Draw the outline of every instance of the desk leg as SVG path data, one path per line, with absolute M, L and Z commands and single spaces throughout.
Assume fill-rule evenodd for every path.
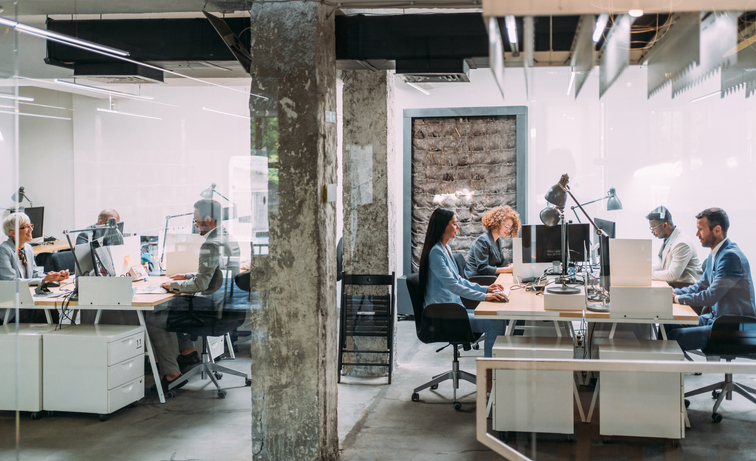
M 667 334 L 663 324 L 659 324 L 660 328 L 659 329 L 663 340 L 668 340 Z
M 149 359 L 159 398 L 160 403 L 165 403 L 165 398 L 161 384 L 156 362 L 153 348 L 149 336 L 143 314 L 142 310 L 136 310 L 140 325 L 145 328 L 145 339 L 146 351 Z M 98 318 L 99 316 L 99 310 L 98 312 Z
M 608 339 L 613 339 L 616 330 L 617 324 L 618 323 L 613 323 L 610 332 Z
M 585 415 L 582 406 L 579 396 L 578 390 L 577 387 L 575 375 L 573 373 L 573 392 L 576 404 L 578 408 L 579 413 L 581 420 L 581 422 L 585 423 L 586 421 Z
M 558 321 L 553 321 L 554 326 L 556 331 L 557 337 L 561 338 L 562 336 L 562 334 L 560 326 Z
M 95 321 L 94 319 L 94 324 L 99 324 L 101 316 L 102 311 L 98 309 L 96 312 Z M 137 311 L 140 312 L 142 311 Z M 146 332 L 146 329 L 145 330 Z
M 590 423 L 591 421 L 593 412 L 595 408 L 595 404 L 598 396 L 600 384 L 600 376 L 597 380 L 593 395 L 592 400 L 587 417 L 586 422 L 586 423 Z
M 3 321 L 3 325 L 7 325 L 10 316 L 11 310 L 11 308 L 7 308 L 6 310 L 5 308 L 5 313 Z
M 53 324 L 51 315 L 48 309 L 44 309 L 44 311 L 46 319 L 48 325 L 49 325 Z
M 505 336 L 512 336 L 513 334 L 516 322 L 516 319 L 510 319 L 507 325 L 506 331 L 505 332 Z

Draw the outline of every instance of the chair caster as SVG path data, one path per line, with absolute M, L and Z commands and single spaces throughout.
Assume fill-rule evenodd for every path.
M 723 418 L 721 414 L 717 413 L 713 413 L 712 415 L 712 419 L 714 423 L 719 423 L 721 422 Z
M 41 416 L 39 412 L 32 412 L 30 415 L 32 420 L 38 420 Z
M 167 399 L 171 399 L 175 397 L 176 396 L 174 391 L 172 390 L 170 390 L 164 393 L 164 397 Z
M 437 390 L 439 386 L 437 385 L 439 384 L 434 384 L 436 385 L 433 385 L 429 388 L 432 390 Z
M 456 411 L 460 411 L 462 407 L 461 403 L 459 402 L 453 402 L 453 406 Z
M 678 448 L 680 445 L 680 441 L 677 439 L 673 439 L 672 438 L 671 443 L 672 448 Z
M 218 398 L 222 399 L 226 397 L 227 393 L 227 391 L 222 389 L 219 389 L 217 393 Z
M 419 395 L 419 394 L 415 392 L 415 393 L 412 394 L 411 399 L 414 402 L 418 402 L 420 400 Z
M 214 372 L 214 375 L 217 380 L 221 380 L 223 376 L 224 375 L 220 372 L 216 372 L 218 371 Z
M 105 422 L 109 419 L 109 415 L 105 414 L 100 414 L 99 417 L 99 421 L 101 422 Z
M 690 401 L 688 399 L 684 399 L 684 402 L 685 408 L 689 408 L 690 404 Z
M 712 393 L 712 399 L 718 399 L 719 396 L 721 392 L 720 390 L 713 390 Z
M 472 349 L 477 350 L 481 349 L 479 344 L 474 344 L 473 346 L 472 344 Z
M 247 387 L 251 387 L 252 381 L 250 378 L 245 378 L 245 386 Z

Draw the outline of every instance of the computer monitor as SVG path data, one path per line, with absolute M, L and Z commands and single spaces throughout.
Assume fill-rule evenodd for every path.
M 26 207 L 23 212 L 29 217 L 30 221 L 34 226 L 32 233 L 32 238 L 38 238 L 43 237 L 44 213 L 44 207 Z
M 550 227 L 545 225 L 524 225 L 521 232 L 522 240 L 522 263 L 550 263 L 554 261 L 561 261 L 562 257 L 561 232 L 561 226 Z M 590 224 L 568 224 L 568 244 L 570 261 L 586 261 L 590 245 Z
M 112 260 L 109 250 L 101 242 L 102 239 L 96 239 L 91 242 L 91 254 L 96 276 L 108 276 L 112 277 L 116 275 L 115 269 Z
M 91 251 L 91 245 L 88 243 L 76 245 L 74 248 L 74 253 L 77 264 L 76 275 L 79 276 L 83 275 L 86 276 L 94 269 Z
M 607 234 L 609 238 L 616 238 L 615 231 L 615 222 L 610 221 L 598 218 L 594 218 L 594 221 L 597 227 L 602 230 Z

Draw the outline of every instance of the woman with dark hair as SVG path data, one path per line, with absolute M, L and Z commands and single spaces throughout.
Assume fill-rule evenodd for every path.
M 475 240 L 470 248 L 464 272 L 467 278 L 479 275 L 494 275 L 502 273 L 511 273 L 513 269 L 511 263 L 504 258 L 498 239 L 517 237 L 521 224 L 518 213 L 509 206 L 499 206 L 488 211 L 481 219 L 486 231 Z
M 439 207 L 431 214 L 420 260 L 419 275 L 420 288 L 424 296 L 424 306 L 437 303 L 454 303 L 461 304 L 460 296 L 468 299 L 480 301 L 497 301 L 506 299 L 503 293 L 499 293 L 503 288 L 496 283 L 487 287 L 470 282 L 460 277 L 457 266 L 453 258 L 448 242 L 455 237 L 459 228 L 456 217 L 453 211 Z M 492 348 L 497 336 L 503 333 L 504 322 L 499 320 L 484 320 L 474 319 L 473 311 L 467 310 L 473 332 L 486 334 L 484 344 L 485 357 L 492 357 Z

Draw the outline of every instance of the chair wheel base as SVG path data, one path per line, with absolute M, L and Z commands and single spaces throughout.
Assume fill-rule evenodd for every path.
M 712 393 L 712 399 L 718 399 L 719 396 L 721 392 L 720 390 L 713 390 Z
M 226 390 L 220 389 L 217 393 L 218 398 L 222 399 L 226 397 L 227 393 Z
M 712 415 L 712 419 L 714 423 L 719 423 L 721 422 L 723 418 L 721 414 L 717 413 L 713 413 Z
M 420 400 L 419 395 L 418 393 L 413 393 L 411 397 L 411 400 L 414 402 L 418 402 Z
M 461 403 L 455 401 L 454 403 L 453 401 L 453 406 L 456 411 L 460 411 L 462 407 Z
M 245 386 L 247 387 L 251 387 L 252 383 L 252 380 L 250 378 L 246 378 L 245 381 Z
M 218 371 L 214 372 L 214 375 L 217 380 L 221 380 L 223 376 L 224 375 L 220 372 L 216 372 Z

